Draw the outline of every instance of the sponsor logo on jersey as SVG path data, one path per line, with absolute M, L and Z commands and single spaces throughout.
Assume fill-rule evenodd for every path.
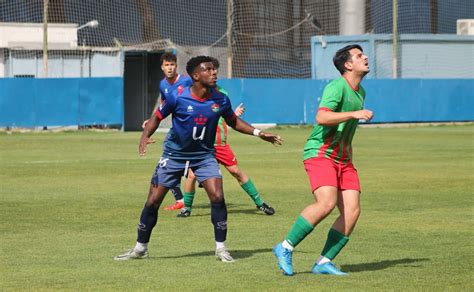
M 200 125 L 205 125 L 207 121 L 207 119 L 205 116 L 204 118 L 202 114 L 200 115 L 199 116 L 199 117 L 194 118 L 194 120 L 195 124 Z
M 193 108 L 190 104 L 187 108 L 187 112 L 193 112 Z
M 211 108 L 213 112 L 218 112 L 220 108 L 218 104 L 214 103 L 215 104 L 212 104 Z

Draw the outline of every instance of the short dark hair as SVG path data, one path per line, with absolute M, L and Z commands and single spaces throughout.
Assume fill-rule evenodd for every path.
M 192 58 L 187 62 L 186 69 L 187 74 L 192 77 L 192 73 L 194 72 L 195 68 L 199 66 L 201 63 L 205 63 L 210 62 L 214 64 L 214 66 L 216 65 L 215 62 L 216 59 L 208 56 L 197 56 Z
M 165 52 L 167 53 L 162 54 L 160 58 L 160 64 L 162 65 L 164 61 L 173 62 L 177 63 L 177 58 L 175 54 L 169 52 Z
M 361 46 L 357 44 L 351 44 L 353 45 L 348 45 L 338 50 L 333 58 L 333 62 L 336 68 L 340 73 L 341 75 L 347 70 L 344 65 L 346 62 L 350 61 L 352 55 L 348 52 L 352 49 L 358 49 L 361 51 L 363 51 Z
M 220 63 L 218 59 L 213 57 L 209 57 L 212 59 L 212 62 L 215 68 L 218 69 L 219 69 L 220 65 Z

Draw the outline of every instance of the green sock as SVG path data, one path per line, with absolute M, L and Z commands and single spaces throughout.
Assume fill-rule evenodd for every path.
M 260 197 L 259 194 L 254 185 L 250 179 L 248 179 L 248 181 L 241 185 L 242 189 L 248 194 L 257 206 L 261 206 L 264 202 Z
M 190 193 L 186 192 L 185 191 L 183 195 L 184 199 L 184 204 L 185 208 L 191 211 L 194 198 L 195 192 Z
M 314 227 L 313 225 L 312 225 L 300 214 L 285 239 L 286 240 L 294 247 L 295 247 L 309 234 L 313 231 Z
M 349 237 L 348 237 L 336 230 L 331 228 L 328 234 L 327 240 L 322 252 L 321 255 L 332 260 L 334 259 L 343 248 L 349 240 Z

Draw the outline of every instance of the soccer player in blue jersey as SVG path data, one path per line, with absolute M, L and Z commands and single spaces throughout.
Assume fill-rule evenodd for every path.
M 282 145 L 282 140 L 279 136 L 256 129 L 235 115 L 228 97 L 216 90 L 217 74 L 212 58 L 205 56 L 199 56 L 191 59 L 187 62 L 186 70 L 193 80 L 193 85 L 177 90 L 162 103 L 155 113 L 149 120 L 140 139 L 139 150 L 139 155 L 145 155 L 149 138 L 156 130 L 162 120 L 172 113 L 172 125 L 167 140 L 164 144 L 163 154 L 158 163 L 152 179 L 147 200 L 143 208 L 137 230 L 138 235 L 135 247 L 125 253 L 115 257 L 116 260 L 142 259 L 148 257 L 148 244 L 153 229 L 158 219 L 158 210 L 168 190 L 178 185 L 181 177 L 190 169 L 194 172 L 198 182 L 202 184 L 208 195 L 211 205 L 211 218 L 214 228 L 214 234 L 216 245 L 216 259 L 225 262 L 230 262 L 234 261 L 225 246 L 227 231 L 227 210 L 224 197 L 222 178 L 217 162 L 213 154 L 214 150 L 214 142 L 218 120 L 222 116 L 230 127 L 242 133 L 256 136 L 275 145 Z
M 167 52 L 160 57 L 161 69 L 166 76 L 161 80 L 160 85 L 160 94 L 161 102 L 165 100 L 174 91 L 181 87 L 188 87 L 192 85 L 192 79 L 187 75 L 177 74 L 177 56 L 171 53 Z M 173 205 L 168 206 L 163 209 L 167 210 L 178 210 L 184 207 L 184 200 L 183 195 L 179 186 L 178 186 L 171 189 L 176 201 Z M 156 142 L 153 139 L 149 139 L 150 143 Z M 143 129 L 148 121 L 148 120 L 143 123 Z

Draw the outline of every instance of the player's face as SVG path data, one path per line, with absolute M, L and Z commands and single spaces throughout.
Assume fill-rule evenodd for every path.
M 358 73 L 362 73 L 363 75 L 367 74 L 370 70 L 369 71 L 368 57 L 360 50 L 356 48 L 354 48 L 349 51 L 351 55 L 351 60 L 347 63 L 351 63 L 348 65 L 351 67 L 351 71 Z
M 173 61 L 168 61 L 164 60 L 161 66 L 161 68 L 162 70 L 166 77 L 166 78 L 170 79 L 174 78 L 177 74 L 177 66 L 175 62 Z
M 205 63 L 201 63 L 199 67 L 195 71 L 199 77 L 199 80 L 204 86 L 209 87 L 214 87 L 216 86 L 217 78 L 217 70 L 212 62 L 207 62 Z

